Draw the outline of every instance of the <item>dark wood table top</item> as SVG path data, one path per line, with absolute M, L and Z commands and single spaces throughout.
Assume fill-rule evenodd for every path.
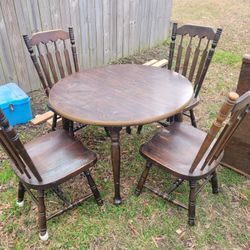
M 59 114 L 68 119 L 85 124 L 92 124 L 104 126 L 125 126 L 145 124 L 161 120 L 180 112 L 191 100 L 193 93 L 193 89 L 191 83 L 184 77 L 176 72 L 165 69 L 148 66 L 129 64 L 121 65 L 110 65 L 98 68 L 82 71 L 67 77 L 59 81 L 52 89 L 49 96 L 49 102 L 52 108 Z

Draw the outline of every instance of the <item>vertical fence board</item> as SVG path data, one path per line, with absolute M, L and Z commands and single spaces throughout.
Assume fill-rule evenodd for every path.
M 0 52 L 0 58 L 3 72 L 4 76 L 4 81 L 2 82 L 17 80 L 15 65 L 14 63 L 10 45 L 6 28 L 5 23 L 3 16 L 1 5 L 0 6 Z
M 109 35 L 110 37 L 110 42 L 111 56 L 111 60 L 115 59 L 117 54 L 117 20 L 116 22 L 117 14 L 117 0 L 110 0 L 110 20 L 109 18 L 110 31 Z
M 103 20 L 104 38 L 104 64 L 107 64 L 110 60 L 111 51 L 110 44 L 110 35 L 109 37 L 110 29 L 110 24 L 109 26 L 110 20 L 110 1 L 108 0 L 103 0 Z
M 17 81 L 24 90 L 29 91 L 34 90 L 40 87 L 40 82 L 38 77 L 22 39 L 22 34 L 30 34 L 40 31 L 54 29 L 62 29 L 67 30 L 69 26 L 73 26 L 75 37 L 77 50 L 80 66 L 82 69 L 98 66 L 109 63 L 123 56 L 131 55 L 141 50 L 152 47 L 164 41 L 167 37 L 171 12 L 172 0 L 52 0 L 0 0 L 0 84 L 9 81 Z
M 129 26 L 130 21 L 129 16 L 129 6 L 128 1 L 123 1 L 123 55 L 124 57 L 129 55 L 129 32 L 130 24 Z
M 21 38 L 22 42 L 22 46 L 21 48 L 24 52 L 26 67 L 28 72 L 28 76 L 30 83 L 30 91 L 35 90 L 39 88 L 40 84 L 39 79 L 37 74 L 34 74 L 34 66 L 31 60 L 27 49 L 22 39 L 22 35 L 30 35 L 31 28 L 28 10 L 27 5 L 27 1 L 25 0 L 14 0 L 15 10 L 17 15 L 17 19 L 20 31 Z
M 60 7 L 59 0 L 52 0 L 54 1 L 50 1 L 50 11 L 52 26 L 53 29 L 62 29 L 63 27 L 61 19 Z
M 96 66 L 103 65 L 104 61 L 104 40 L 103 21 L 103 1 L 101 0 L 95 0 L 95 4 L 96 28 L 96 47 L 97 59 Z
M 39 10 L 41 21 L 41 25 L 43 30 L 51 30 L 52 28 L 52 21 L 50 9 L 50 2 L 52 2 L 53 1 L 45 0 L 41 0 L 43 1 L 38 1 Z
M 89 36 L 88 25 L 87 18 L 88 20 L 87 7 L 87 0 L 81 0 L 80 2 L 79 0 L 80 18 L 81 36 L 82 56 L 82 65 L 84 69 L 86 69 L 90 67 L 90 59 L 89 40 Z
M 157 27 L 156 25 L 157 25 L 156 19 L 157 21 L 157 12 L 156 12 L 158 4 L 158 1 L 156 1 L 156 2 L 152 4 L 152 9 L 150 9 L 151 21 L 151 29 L 149 37 L 150 37 L 149 47 L 152 47 L 153 46 L 156 39 L 155 38 L 156 31 L 155 33 L 155 31 Z
M 0 82 L 5 82 L 5 78 L 3 69 L 2 64 L 0 59 Z
M 95 1 L 87 1 L 87 14 L 88 32 L 89 51 L 90 59 L 90 67 L 93 67 L 97 65 L 97 53 L 96 42 L 97 44 L 96 35 L 96 26 L 95 5 Z
M 60 0 L 59 5 L 60 9 L 61 21 L 61 28 L 66 31 L 69 29 L 67 28 L 71 26 L 71 22 L 70 7 L 69 1 L 61 0 Z
M 135 31 L 136 33 L 135 26 L 135 0 L 129 0 L 129 55 L 133 54 L 134 50 L 135 38 Z
M 134 45 L 133 52 L 135 53 L 139 51 L 140 45 L 140 37 L 141 21 L 142 15 L 141 0 L 134 0 L 135 2 L 135 30 Z
M 117 51 L 116 49 L 117 55 L 115 55 L 119 58 L 123 56 L 123 0 L 117 0 L 117 11 L 116 15 L 117 31 Z
M 1 0 L 1 4 L 2 10 L 5 16 L 4 20 L 8 34 L 9 41 L 12 53 L 13 53 L 13 59 L 16 69 L 17 77 L 17 81 L 22 83 L 22 87 L 23 87 L 25 91 L 29 91 L 31 89 L 29 81 L 28 73 L 25 59 L 24 52 L 22 49 L 22 42 L 18 25 L 17 18 L 15 11 L 14 4 L 12 0 Z

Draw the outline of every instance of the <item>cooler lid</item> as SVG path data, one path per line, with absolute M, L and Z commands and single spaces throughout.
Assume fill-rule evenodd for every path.
M 21 104 L 26 102 L 29 101 L 29 96 L 15 83 L 6 83 L 8 84 L 1 85 L 0 88 L 0 107 L 3 109 L 8 107 L 10 103 L 11 104 L 15 105 L 17 104 Z

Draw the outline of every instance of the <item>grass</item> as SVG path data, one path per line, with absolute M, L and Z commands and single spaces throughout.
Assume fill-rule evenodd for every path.
M 202 191 L 197 201 L 197 226 L 192 228 L 186 225 L 187 218 L 185 210 L 179 209 L 146 191 L 139 197 L 133 196 L 133 191 L 145 163 L 143 159 L 138 153 L 139 146 L 155 133 L 158 127 L 154 124 L 144 127 L 142 135 L 136 135 L 134 129 L 132 135 L 128 135 L 123 131 L 121 137 L 122 149 L 121 182 L 124 201 L 122 206 L 117 207 L 112 204 L 113 190 L 112 174 L 110 158 L 110 142 L 102 128 L 90 126 L 79 132 L 78 137 L 88 147 L 98 153 L 98 163 L 92 171 L 105 202 L 103 207 L 98 207 L 92 198 L 77 208 L 55 219 L 48 222 L 50 238 L 46 243 L 39 241 L 37 232 L 36 209 L 30 198 L 26 195 L 25 206 L 21 209 L 15 206 L 17 180 L 12 171 L 7 156 L 0 150 L 1 163 L 0 176 L 0 249 L 194 249 L 250 249 L 250 230 L 249 225 L 250 219 L 250 182 L 244 177 L 226 168 L 220 168 L 218 176 L 221 192 L 217 195 L 213 195 L 209 185 Z M 246 1 L 242 0 L 236 1 L 229 0 L 215 1 L 186 0 L 180 1 L 174 0 L 173 19 L 179 22 L 188 23 L 196 23 L 216 27 L 223 26 L 224 30 L 222 37 L 205 81 L 202 91 L 202 102 L 196 111 L 199 127 L 205 130 L 209 127 L 216 115 L 216 111 L 228 92 L 235 88 L 239 73 L 242 54 L 246 52 L 248 32 L 241 32 L 248 30 L 250 26 L 250 8 Z M 164 58 L 166 54 L 165 45 L 119 61 L 126 62 L 142 63 L 153 58 L 158 59 Z M 158 169 L 152 169 L 149 178 L 150 185 L 165 190 L 171 181 L 171 177 L 167 174 Z M 22 139 L 25 142 L 49 130 L 45 125 L 34 127 L 29 125 L 17 127 Z M 78 177 L 72 182 L 67 183 L 62 187 L 67 195 L 76 196 L 88 189 L 82 178 Z M 33 108 L 40 110 L 46 107 L 46 102 L 41 92 L 33 92 L 32 96 Z M 49 212 L 60 206 L 60 202 L 52 193 L 47 192 L 47 205 Z M 183 202 L 187 202 L 188 188 L 186 183 L 175 192 L 174 196 Z
M 229 51 L 224 51 L 220 49 L 217 49 L 215 54 L 214 55 L 213 59 L 213 63 L 217 63 L 227 65 L 231 67 L 235 65 L 239 65 L 237 64 L 241 62 L 241 56 L 235 53 L 233 53 Z

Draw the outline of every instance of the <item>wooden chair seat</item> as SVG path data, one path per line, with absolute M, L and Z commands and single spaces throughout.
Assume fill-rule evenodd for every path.
M 32 159 L 37 169 L 41 176 L 43 181 L 39 182 L 30 172 L 31 178 L 30 180 L 25 174 L 21 175 L 19 171 L 14 167 L 16 173 L 20 178 L 22 180 L 33 188 L 39 187 L 39 189 L 48 187 L 52 184 L 58 185 L 86 170 L 90 167 L 94 165 L 97 160 L 96 154 L 84 147 L 81 143 L 77 141 L 72 137 L 68 135 L 67 131 L 57 130 L 59 131 L 54 131 L 38 138 L 26 144 L 25 147 L 28 153 Z
M 218 164 L 219 160 L 221 159 L 222 155 L 218 158 L 218 160 L 202 171 L 198 166 L 193 173 L 189 172 L 191 166 L 206 136 L 206 133 L 189 125 L 182 123 L 177 122 L 172 125 L 167 128 L 169 129 L 164 129 L 156 134 L 154 136 L 151 140 L 146 143 L 142 145 L 140 151 L 143 156 L 160 167 L 168 169 L 172 174 L 182 178 L 183 179 L 197 178 L 199 179 L 204 177 L 214 171 L 214 169 Z M 205 154 L 203 158 L 199 164 L 203 164 L 207 154 Z
M 146 160 L 146 165 L 141 175 L 135 191 L 135 195 L 140 195 L 147 179 L 150 170 L 154 164 L 177 177 L 171 187 L 164 192 L 160 192 L 150 187 L 145 186 L 155 194 L 181 207 L 188 209 L 188 221 L 189 225 L 195 225 L 195 209 L 196 197 L 209 181 L 212 185 L 212 190 L 214 194 L 218 193 L 218 183 L 216 175 L 216 168 L 221 162 L 224 152 L 225 146 L 240 125 L 244 118 L 250 111 L 250 90 L 239 98 L 237 93 L 229 93 L 228 97 L 219 111 L 215 120 L 207 133 L 205 133 L 190 125 L 178 122 L 171 125 L 159 132 L 150 140 L 141 146 L 140 152 Z M 184 205 L 174 199 L 171 195 L 185 180 L 189 181 L 189 201 L 188 208 Z M 222 127 L 223 129 L 217 139 L 217 136 Z M 231 118 L 225 122 L 228 117 Z
M 38 208 L 39 236 L 41 240 L 48 240 L 47 221 L 62 214 L 66 211 L 75 207 L 93 195 L 98 205 L 102 205 L 103 203 L 98 190 L 89 170 L 96 163 L 97 159 L 96 154 L 86 148 L 70 134 L 64 130 L 58 130 L 39 137 L 24 145 L 15 131 L 6 118 L 0 107 L 0 143 L 12 161 L 13 169 L 19 179 L 18 195 L 17 202 L 17 206 L 23 206 L 24 202 L 24 196 L 26 191 L 36 204 Z M 91 193 L 81 197 L 73 201 L 68 200 L 65 196 L 59 185 L 79 174 L 85 174 Z M 64 203 L 64 207 L 49 216 L 46 215 L 45 196 L 45 191 L 48 189 L 52 190 Z M 32 192 L 35 188 L 35 193 Z

